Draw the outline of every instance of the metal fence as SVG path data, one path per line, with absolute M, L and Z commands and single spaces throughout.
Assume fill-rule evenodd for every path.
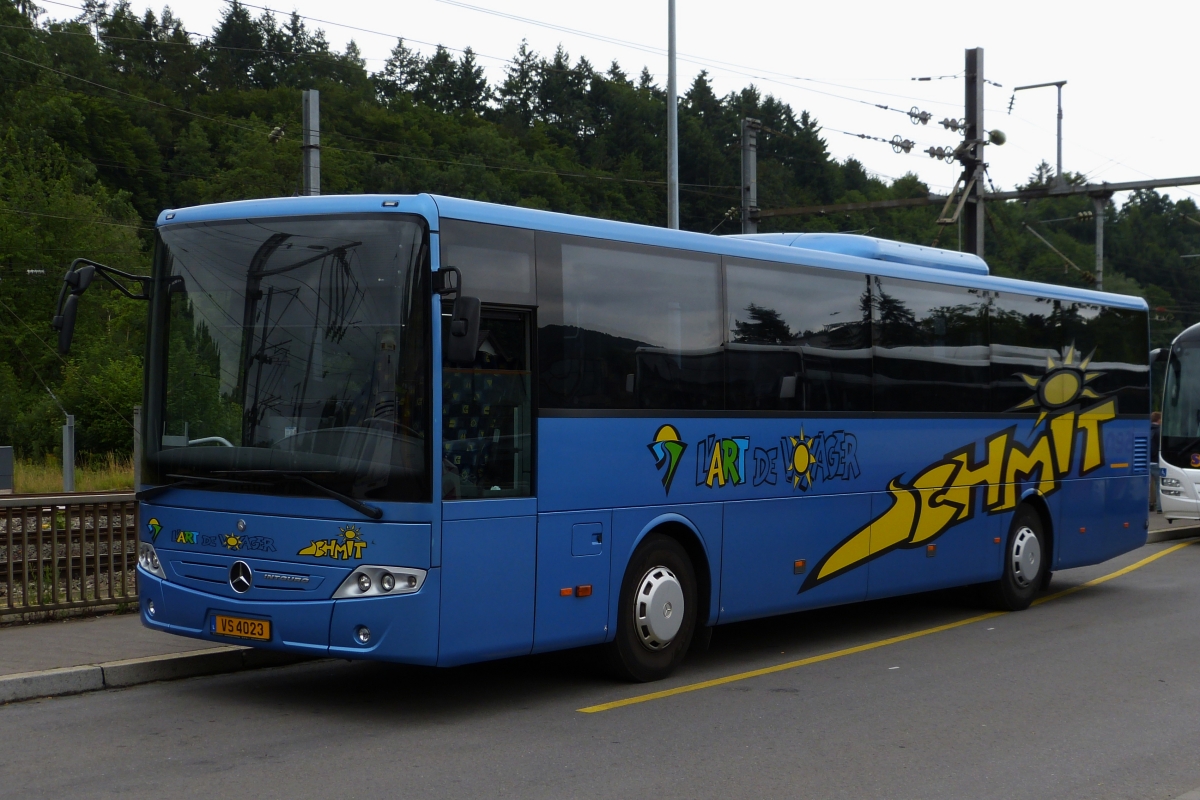
M 103 494 L 71 494 L 0 497 L 0 618 L 39 612 L 112 606 L 136 601 L 138 592 L 136 578 L 137 550 L 137 504 L 131 492 Z

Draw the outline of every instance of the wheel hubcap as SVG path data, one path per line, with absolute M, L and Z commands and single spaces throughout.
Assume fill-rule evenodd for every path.
M 652 651 L 660 650 L 671 643 L 680 629 L 684 616 L 684 597 L 681 584 L 675 575 L 666 567 L 658 566 L 648 571 L 639 582 L 634 604 L 634 624 L 642 644 Z
M 1041 556 L 1040 542 L 1035 532 L 1030 527 L 1022 527 L 1015 535 L 1012 548 L 1011 558 L 1012 570 L 1015 581 L 1022 588 L 1029 586 L 1036 580 L 1040 572 Z

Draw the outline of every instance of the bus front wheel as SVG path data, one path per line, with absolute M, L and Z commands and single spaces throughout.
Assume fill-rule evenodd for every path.
M 618 605 L 618 619 L 615 639 L 608 646 L 609 664 L 620 678 L 639 682 L 649 682 L 668 677 L 686 655 L 693 633 L 698 610 L 695 573 L 687 553 L 677 541 L 663 534 L 650 534 L 636 549 L 625 572 Z
M 1050 554 L 1040 515 L 1031 506 L 1021 506 L 1014 514 L 1005 549 L 1003 571 L 999 580 L 984 587 L 989 604 L 1001 610 L 1015 611 L 1028 608 L 1039 591 L 1045 588 L 1049 574 L 1049 566 L 1046 560 Z

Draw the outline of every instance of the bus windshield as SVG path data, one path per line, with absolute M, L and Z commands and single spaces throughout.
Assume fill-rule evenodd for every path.
M 1172 349 L 1167 368 L 1162 410 L 1163 414 L 1161 434 L 1162 438 L 1160 453 L 1167 462 L 1180 467 L 1192 467 L 1188 456 L 1200 438 L 1200 342 L 1178 342 Z
M 354 498 L 414 501 L 429 500 L 428 440 L 429 292 L 425 225 L 409 217 L 377 215 L 264 219 L 168 226 L 160 232 L 147 414 L 146 479 L 161 484 L 182 480 L 235 491 L 317 495 L 328 489 Z

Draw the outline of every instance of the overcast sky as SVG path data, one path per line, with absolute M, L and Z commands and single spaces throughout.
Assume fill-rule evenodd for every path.
M 824 128 L 830 152 L 838 159 L 855 156 L 872 172 L 890 179 L 914 171 L 936 192 L 950 189 L 959 167 L 932 160 L 919 149 L 956 144 L 956 136 L 936 123 L 946 117 L 962 117 L 964 49 L 985 48 L 985 76 L 1002 87 L 987 86 L 985 124 L 1008 134 L 1007 145 L 987 148 L 991 176 L 998 189 L 1008 189 L 1025 180 L 1040 160 L 1055 164 L 1055 89 L 1018 92 L 1011 115 L 1007 112 L 1013 86 L 1064 79 L 1064 168 L 1107 182 L 1200 175 L 1200 157 L 1194 144 L 1200 109 L 1196 102 L 1195 48 L 1200 27 L 1200 3 L 1148 0 L 1136 3 L 1016 0 L 1004 3 L 903 3 L 899 2 L 803 3 L 771 0 L 743 3 L 677 0 L 680 94 L 700 69 L 707 69 L 720 95 L 752 84 L 815 116 Z M 538 52 L 549 55 L 561 43 L 574 59 L 584 55 L 601 70 L 615 59 L 633 76 L 645 65 L 661 86 L 666 84 L 667 0 L 607 0 L 589 3 L 542 0 L 403 0 L 248 0 L 255 4 L 312 17 L 338 50 L 355 39 L 372 71 L 379 70 L 399 35 L 428 55 L 438 42 L 452 48 L 473 47 L 494 84 L 523 38 Z M 169 5 L 190 31 L 209 33 L 225 0 L 175 0 Z M 918 142 L 912 154 L 896 155 L 886 143 L 854 138 L 840 131 L 889 138 L 897 134 Z M 912 125 L 905 114 L 875 108 L 876 102 L 906 111 L 914 105 L 935 115 L 929 125 Z M 1173 197 L 1200 196 L 1200 187 L 1164 190 Z M 64 5 L 45 4 L 52 18 L 73 15 Z M 912 82 L 915 76 L 958 76 L 929 82 Z M 526 18 L 513 20 L 478 8 Z

